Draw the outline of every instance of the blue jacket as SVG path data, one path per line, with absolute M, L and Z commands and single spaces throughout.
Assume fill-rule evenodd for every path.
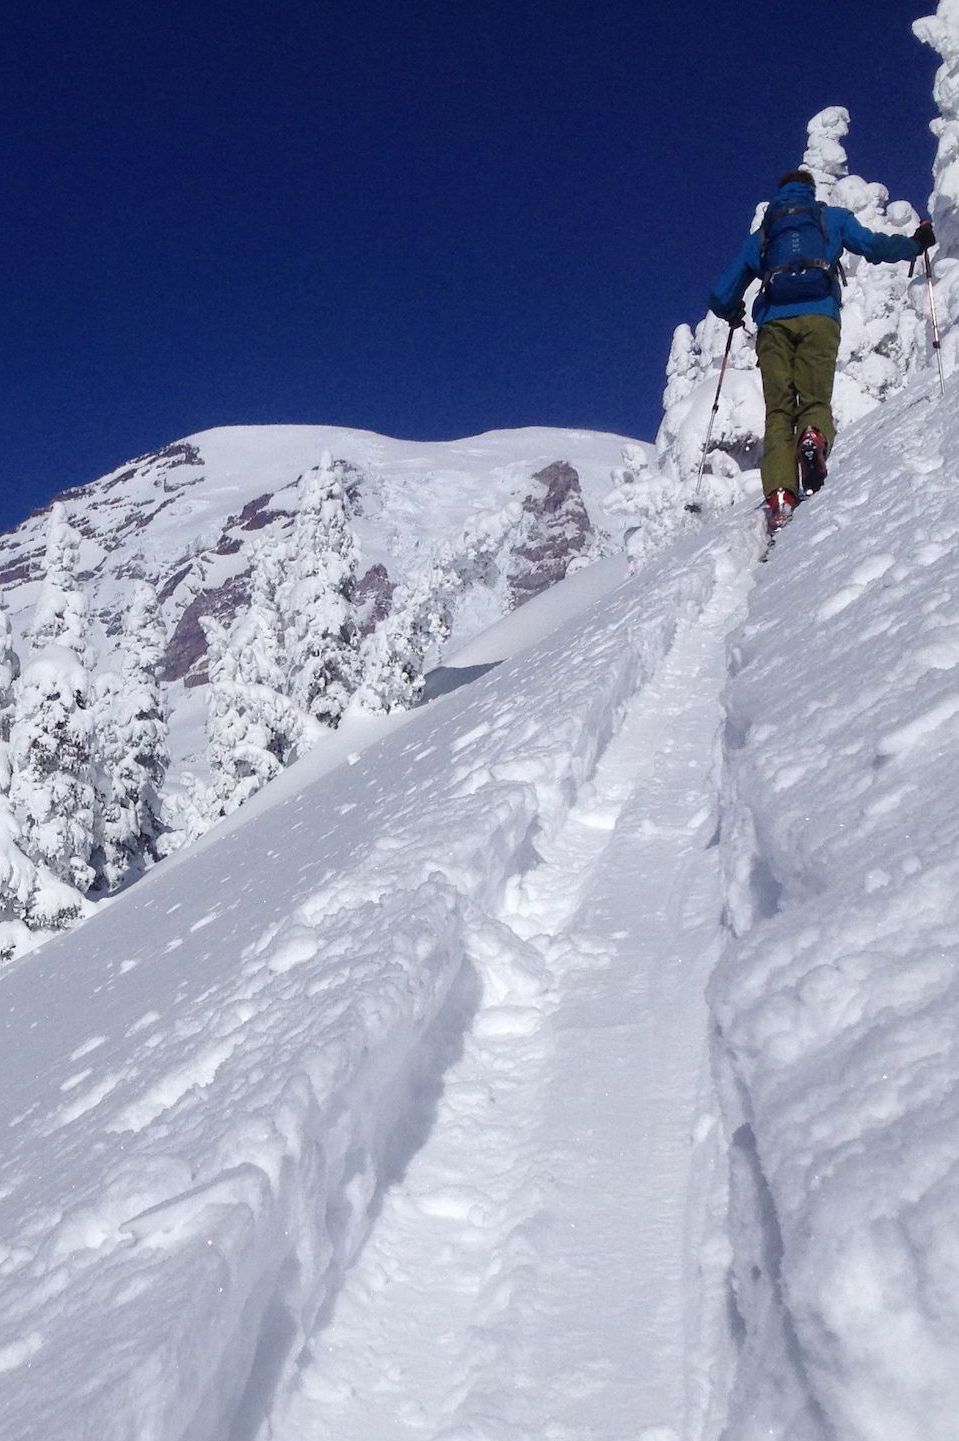
M 827 205 L 823 207 L 823 218 L 827 239 L 827 259 L 838 262 L 845 248 L 862 256 L 870 263 L 910 261 L 920 253 L 913 239 L 903 236 L 872 232 L 860 224 L 849 209 Z M 758 229 L 749 235 L 736 258 L 721 275 L 710 297 L 709 309 L 720 318 L 727 321 L 735 317 L 748 285 L 761 274 L 760 233 Z M 840 282 L 837 276 L 834 280 L 831 294 L 821 299 L 789 304 L 772 305 L 761 290 L 753 306 L 753 320 L 759 328 L 768 321 L 813 313 L 827 314 L 839 321 L 841 306 Z M 794 182 L 782 187 L 778 195 L 797 204 L 815 201 L 815 188 Z

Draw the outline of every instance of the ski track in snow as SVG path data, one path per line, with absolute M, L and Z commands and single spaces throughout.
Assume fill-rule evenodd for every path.
M 685 1207 L 706 1035 L 705 982 L 718 955 L 721 903 L 715 833 L 714 741 L 720 726 L 725 634 L 744 601 L 755 542 L 741 535 L 735 561 L 720 544 L 697 559 L 706 584 L 656 668 L 622 705 L 614 734 L 555 835 L 539 837 L 523 871 L 511 879 L 496 913 L 473 930 L 466 943 L 482 983 L 482 998 L 460 1056 L 447 1074 L 431 1134 L 401 1182 L 390 1191 L 361 1258 L 332 1313 L 314 1333 L 292 1385 L 264 1432 L 276 1441 L 300 1438 L 504 1437 L 540 1435 L 554 1441 L 631 1435 L 657 1423 L 685 1431 L 688 1268 Z M 698 1117 L 701 1144 L 711 1135 L 712 1118 Z M 704 1410 L 697 1377 L 692 1409 Z

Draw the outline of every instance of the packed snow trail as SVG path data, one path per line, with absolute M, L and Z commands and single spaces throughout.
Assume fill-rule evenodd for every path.
M 267 1426 L 275 1396 L 286 1397 L 306 1340 L 321 1329 L 370 1228 L 438 1124 L 446 1072 L 479 1041 L 510 1063 L 521 1086 L 536 1067 L 514 1068 L 519 1046 L 545 1044 L 544 1011 L 554 1005 L 565 965 L 509 922 L 524 910 L 518 883 L 592 804 L 589 789 L 604 754 L 687 626 L 700 621 L 712 603 L 725 550 L 734 552 L 733 573 L 747 572 L 758 538 L 741 516 L 715 534 L 689 533 L 661 560 L 520 656 L 417 715 L 351 763 L 294 788 L 292 774 L 190 852 L 155 871 L 85 925 L 0 972 L 0 1121 L 6 1138 L 0 1212 L 0 1436 L 5 1441 L 149 1441 L 241 1441 Z M 510 1339 L 500 1322 L 527 1282 L 527 1221 L 544 1213 L 538 1194 L 549 1178 L 509 1165 L 490 1203 L 505 1243 L 487 1278 L 494 1345 Z M 495 1369 L 469 1370 L 447 1417 L 478 1405 Z M 468 1168 L 457 1167 L 447 1206 L 470 1217 Z M 517 1121 L 536 1118 L 521 1089 L 515 1097 Z M 481 1235 L 491 1219 L 480 1204 L 470 1219 Z M 577 895 L 588 896 L 590 868 L 580 865 Z M 598 851 L 606 833 L 592 826 Z
M 330 1317 L 325 1315 L 263 1434 L 275 1441 L 528 1436 L 617 1438 L 665 1423 L 686 1435 L 687 1401 L 696 1417 L 702 1413 L 701 1368 L 687 1365 L 687 1309 L 696 1288 L 686 1230 L 693 1131 L 709 1137 L 712 1122 L 698 1113 L 706 1059 L 705 985 L 722 940 L 714 775 L 727 632 L 741 611 L 758 542 L 740 517 L 689 561 L 699 594 L 655 669 L 621 707 L 614 734 L 555 835 L 539 837 L 492 919 L 484 918 L 467 939 L 484 990 L 460 1057 L 447 1074 L 430 1135 L 400 1183 L 389 1191 L 366 1247 Z

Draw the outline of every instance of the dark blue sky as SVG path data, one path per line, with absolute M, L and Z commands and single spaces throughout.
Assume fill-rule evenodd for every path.
M 855 0 L 706 4 L 699 0 L 239 0 L 46 4 L 6 13 L 0 74 L 3 121 L 0 234 L 4 277 L 3 471 L 0 524 L 9 524 L 49 495 L 189 432 L 224 423 L 330 422 L 416 438 L 445 438 L 524 423 L 581 426 L 653 437 L 672 327 L 698 318 L 715 274 L 741 240 L 755 203 L 802 153 L 807 118 L 830 103 L 852 110 L 851 167 L 922 208 L 930 187 L 933 53 L 912 38 L 909 21 L 936 5 Z

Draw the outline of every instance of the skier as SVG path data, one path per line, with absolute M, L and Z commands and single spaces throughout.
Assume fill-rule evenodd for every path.
M 772 535 L 791 517 L 800 490 L 818 492 L 827 476 L 826 459 L 835 434 L 831 400 L 840 336 L 842 257 L 844 247 L 871 263 L 912 261 L 936 242 L 931 221 L 923 220 L 911 237 L 874 233 L 860 224 L 850 210 L 817 202 L 813 175 L 798 169 L 785 174 L 759 228 L 750 234 L 736 258 L 721 275 L 709 300 L 709 309 L 734 329 L 745 323 L 744 293 L 754 278 L 763 281 L 752 312 L 757 329 L 757 355 L 762 377 L 766 414 L 762 476 L 768 530 Z

